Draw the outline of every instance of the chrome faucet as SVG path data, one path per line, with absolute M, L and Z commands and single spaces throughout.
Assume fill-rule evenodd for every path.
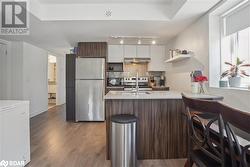
M 137 71 L 136 78 L 136 92 L 138 95 L 139 89 L 139 85 L 138 82 L 139 84 L 138 78 L 139 80 L 139 75 Z

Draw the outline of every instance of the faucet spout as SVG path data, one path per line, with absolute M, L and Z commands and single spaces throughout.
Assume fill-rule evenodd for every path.
M 139 85 L 138 82 L 139 84 L 138 78 L 139 80 L 139 75 L 137 71 L 136 78 L 136 92 L 138 95 L 139 89 Z

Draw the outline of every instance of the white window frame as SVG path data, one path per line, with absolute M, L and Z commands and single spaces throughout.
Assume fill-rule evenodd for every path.
M 222 66 L 222 40 L 225 36 L 226 32 L 226 29 L 225 16 L 229 14 L 233 13 L 238 10 L 238 9 L 243 8 L 248 5 L 249 5 L 249 1 L 244 1 L 235 6 L 229 9 L 224 12 L 223 13 L 220 17 L 219 21 L 220 35 L 219 43 L 220 53 L 220 68 L 219 66 L 220 75 L 221 75 L 223 71 Z M 249 88 L 247 87 L 228 87 L 228 89 L 234 89 L 249 90 Z M 232 56 L 233 53 L 229 54 Z M 237 31 L 237 35 L 238 37 L 238 33 Z M 239 43 L 239 41 L 236 42 Z M 250 82 L 249 85 L 250 87 Z

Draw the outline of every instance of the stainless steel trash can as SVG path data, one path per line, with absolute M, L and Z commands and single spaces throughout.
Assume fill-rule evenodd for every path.
M 131 115 L 116 115 L 111 117 L 111 146 L 111 161 L 112 167 L 136 167 L 137 165 L 136 143 L 136 123 L 137 119 L 135 116 Z

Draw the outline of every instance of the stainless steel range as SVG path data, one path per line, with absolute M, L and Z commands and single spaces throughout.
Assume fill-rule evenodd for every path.
M 124 79 L 123 77 L 123 82 L 125 92 L 126 91 L 130 91 L 136 89 L 136 87 L 137 77 L 125 77 Z M 140 91 L 145 91 L 152 90 L 151 86 L 150 88 L 149 85 L 149 78 L 147 77 L 138 77 L 138 86 Z

